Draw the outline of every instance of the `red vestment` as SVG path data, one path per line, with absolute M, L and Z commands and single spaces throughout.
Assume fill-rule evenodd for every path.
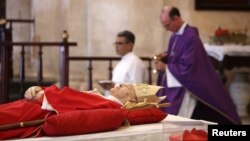
M 116 108 L 121 108 L 121 105 L 117 103 L 94 94 L 89 94 L 77 91 L 66 87 L 62 89 L 57 88 L 55 85 L 45 88 L 45 96 L 48 102 L 55 110 L 57 114 L 78 110 L 104 109 L 109 108 L 118 109 Z M 13 102 L 0 105 L 0 125 L 3 125 L 28 121 L 47 118 L 45 117 L 50 115 L 55 112 L 50 112 L 46 110 L 42 110 L 41 108 L 43 97 L 38 100 L 39 101 L 20 100 Z M 42 135 L 40 126 L 29 126 L 31 127 L 26 127 L 15 129 L 0 131 L 0 139 L 19 138 L 23 138 L 33 136 L 33 135 L 38 136 Z

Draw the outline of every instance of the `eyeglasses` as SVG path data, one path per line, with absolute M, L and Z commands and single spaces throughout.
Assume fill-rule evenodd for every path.
M 127 42 L 114 42 L 113 44 L 114 46 L 118 46 L 129 43 Z

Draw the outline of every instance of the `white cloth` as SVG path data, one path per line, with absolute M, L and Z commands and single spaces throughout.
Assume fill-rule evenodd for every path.
M 181 83 L 174 77 L 168 69 L 166 69 L 167 79 L 168 88 L 178 87 L 182 87 Z
M 121 60 L 116 66 L 113 71 L 112 80 L 114 82 L 117 84 L 126 83 L 143 83 L 145 82 L 145 78 L 146 68 L 144 62 L 137 56 L 132 52 L 130 52 L 123 56 Z
M 112 95 L 105 96 L 106 99 L 113 101 L 121 105 L 123 105 L 123 103 L 117 99 L 117 98 Z
M 192 115 L 194 110 L 197 103 L 197 100 L 194 98 L 192 96 L 190 91 L 186 90 L 186 94 L 185 92 L 184 96 L 180 109 L 178 113 L 178 116 L 189 118 L 191 118 Z
M 248 45 L 242 46 L 244 45 L 233 45 L 235 44 L 227 45 L 214 45 L 204 44 L 205 49 L 208 55 L 218 60 L 218 61 L 222 61 L 223 60 L 225 55 L 232 56 L 250 56 L 250 46 Z
M 45 95 L 44 95 L 41 109 L 51 111 L 55 111 L 53 107 L 49 104 Z

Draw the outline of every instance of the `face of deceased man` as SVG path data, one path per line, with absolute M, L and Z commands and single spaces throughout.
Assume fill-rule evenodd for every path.
M 111 95 L 112 95 L 118 99 L 124 101 L 124 102 L 127 101 L 136 101 L 136 95 L 134 89 L 134 87 L 132 85 L 122 84 L 120 85 L 119 85 L 115 87 L 110 89 L 110 91 Z

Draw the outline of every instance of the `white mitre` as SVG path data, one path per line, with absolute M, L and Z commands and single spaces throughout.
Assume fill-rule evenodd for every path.
M 166 96 L 160 97 L 156 96 L 156 94 L 159 90 L 160 89 L 165 87 L 160 86 L 145 84 L 132 84 L 132 85 L 134 88 L 138 102 L 142 102 L 146 100 L 149 102 L 157 102 L 157 103 L 166 98 Z

